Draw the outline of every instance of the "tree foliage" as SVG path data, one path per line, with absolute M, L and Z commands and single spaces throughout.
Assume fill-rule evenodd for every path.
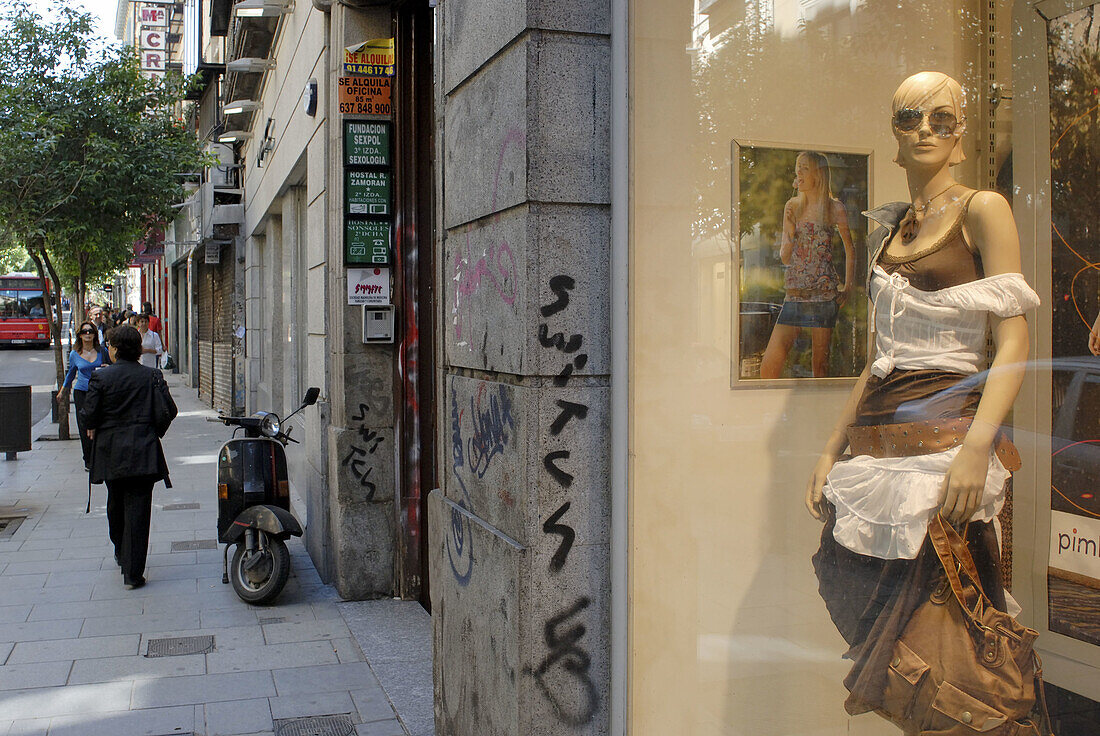
M 183 180 L 175 174 L 196 169 L 204 161 L 198 139 L 183 123 L 179 111 L 189 82 L 178 75 L 150 79 L 142 76 L 134 50 L 108 45 L 94 35 L 91 15 L 56 1 L 48 18 L 20 0 L 0 11 L 0 227 L 7 243 L 20 243 L 60 294 L 64 275 L 76 280 L 76 306 L 80 315 L 86 281 L 105 277 L 125 267 L 133 255 L 132 243 L 154 223 L 169 221 L 173 215 L 172 204 L 183 199 Z M 59 311 L 55 310 L 53 332 L 58 380 L 63 379 Z

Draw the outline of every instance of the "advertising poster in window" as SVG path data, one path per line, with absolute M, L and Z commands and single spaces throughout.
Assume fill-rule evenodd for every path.
M 1100 161 L 1095 142 L 1100 133 L 1095 113 L 1097 103 L 1095 81 L 1100 75 L 1100 38 L 1093 30 L 1095 5 L 1049 20 L 1050 123 L 1052 203 L 1052 303 L 1051 525 L 1048 576 L 1049 630 L 1100 646 L 1100 449 L 1100 358 L 1089 353 L 1089 337 L 1100 307 L 1100 248 L 1095 235 L 1095 214 L 1100 206 L 1100 180 L 1095 176 Z
M 867 220 L 862 213 L 869 208 L 870 153 L 833 151 L 805 147 L 734 141 L 733 148 L 734 211 L 737 228 L 734 340 L 733 386 L 740 387 L 778 379 L 807 379 L 852 378 L 858 376 L 867 360 L 868 314 L 865 285 Z

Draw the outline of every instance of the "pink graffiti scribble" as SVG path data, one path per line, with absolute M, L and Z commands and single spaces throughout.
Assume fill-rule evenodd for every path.
M 515 259 L 508 241 L 498 233 L 499 213 L 492 217 L 490 229 L 490 243 L 481 257 L 473 260 L 470 254 L 470 226 L 466 228 L 465 241 L 461 252 L 456 250 L 453 264 L 455 289 L 454 304 L 454 329 L 456 339 L 463 340 L 463 326 L 470 323 L 470 298 L 477 293 L 487 284 L 503 303 L 512 306 L 516 300 L 517 278 Z M 491 210 L 496 213 L 500 181 L 505 155 L 511 145 L 522 145 L 525 141 L 525 135 L 520 129 L 512 129 L 506 135 L 500 149 L 492 193 Z

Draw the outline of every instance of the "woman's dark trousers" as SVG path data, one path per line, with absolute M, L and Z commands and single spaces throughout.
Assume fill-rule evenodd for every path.
M 119 560 L 125 583 L 129 584 L 143 581 L 147 555 L 150 525 L 152 489 L 156 479 L 144 477 L 130 477 L 105 481 L 108 493 L 106 510 L 109 528 L 109 535 Z
M 92 441 L 87 435 L 81 417 L 81 411 L 83 408 L 87 392 L 83 390 L 73 389 L 72 393 L 75 405 L 77 421 L 78 434 L 81 442 L 81 446 L 85 468 L 90 467 L 91 455 Z

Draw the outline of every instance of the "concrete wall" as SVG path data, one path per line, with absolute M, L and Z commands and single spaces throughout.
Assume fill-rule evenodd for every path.
M 335 3 L 330 14 L 333 53 L 328 57 L 328 117 L 333 121 L 328 130 L 326 197 L 312 203 L 308 211 L 311 222 L 324 217 L 328 227 L 327 264 L 311 262 L 307 278 L 311 295 L 315 284 L 325 283 L 332 297 L 328 302 L 330 365 L 330 381 L 341 389 L 331 396 L 331 421 L 327 429 L 329 508 L 328 516 L 332 581 L 342 596 L 353 599 L 393 596 L 395 590 L 396 478 L 395 419 L 393 402 L 395 351 L 393 345 L 362 344 L 362 307 L 347 306 L 346 270 L 343 264 L 343 206 L 342 123 L 334 93 L 341 70 L 343 48 L 365 40 L 392 36 L 391 12 L 388 7 L 357 10 Z M 310 322 L 311 351 L 318 335 Z M 315 310 L 310 310 L 309 319 L 316 319 Z
M 444 0 L 437 11 L 437 88 L 441 253 L 442 397 L 439 420 L 443 486 L 428 501 L 434 638 L 436 730 L 441 736 L 608 733 L 609 631 L 609 201 L 610 6 L 608 2 Z

